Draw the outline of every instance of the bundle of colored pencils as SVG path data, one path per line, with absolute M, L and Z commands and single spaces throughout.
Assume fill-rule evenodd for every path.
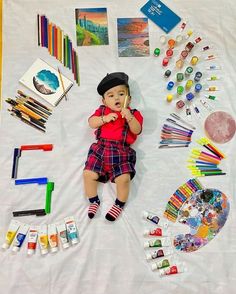
M 162 128 L 161 134 L 161 138 L 162 140 L 158 143 L 160 144 L 159 148 L 163 149 L 164 148 L 188 147 L 191 142 L 191 138 L 193 131 L 193 129 L 196 129 L 187 122 L 180 118 L 177 114 L 173 113 L 169 114 L 174 118 L 169 118 L 165 119 L 172 125 L 166 124 L 164 124 Z M 188 126 L 188 128 L 179 123 L 182 122 L 183 124 Z M 172 119 L 175 118 L 176 120 Z
M 15 100 L 11 98 L 7 98 L 6 101 L 8 103 L 12 106 L 12 108 L 8 110 L 12 116 L 20 120 L 30 126 L 42 132 L 46 132 L 46 125 L 45 127 L 46 122 L 51 114 L 52 114 L 52 110 L 43 104 L 39 102 L 35 99 L 23 93 L 22 91 L 18 90 L 16 95 Z
M 165 213 L 164 211 L 164 216 L 169 220 L 173 222 L 175 222 L 176 221 L 178 217 L 179 211 L 182 206 L 189 198 L 193 193 L 199 190 L 202 190 L 203 188 L 200 182 L 196 179 L 190 179 L 184 184 L 179 187 L 173 194 L 170 198 L 166 206 Z
M 68 36 L 69 35 L 64 35 L 63 31 L 59 27 L 54 24 L 49 22 L 48 18 L 44 15 L 37 15 L 38 33 L 38 46 L 45 47 L 47 48 L 49 53 L 57 59 L 66 67 L 72 70 L 73 75 L 75 80 L 78 85 L 80 84 L 78 56 L 75 50 L 72 46 L 72 43 Z
M 209 139 L 205 138 L 201 138 L 200 140 L 197 140 L 197 143 L 206 148 L 208 152 L 195 148 L 196 149 L 192 149 L 190 157 L 188 160 L 189 163 L 192 163 L 187 166 L 190 170 L 192 174 L 193 175 L 197 177 L 208 176 L 224 175 L 227 174 L 223 172 L 218 166 L 218 165 L 225 156 Z

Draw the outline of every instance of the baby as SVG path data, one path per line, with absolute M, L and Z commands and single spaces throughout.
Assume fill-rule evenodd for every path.
M 142 130 L 143 118 L 141 114 L 138 110 L 129 108 L 131 99 L 128 81 L 128 75 L 122 72 L 114 72 L 105 76 L 99 84 L 97 88 L 98 93 L 102 96 L 102 100 L 103 104 L 91 115 L 88 121 L 91 128 L 96 129 L 95 131 L 97 142 L 91 145 L 89 151 L 83 174 L 84 181 L 85 193 L 90 203 L 88 210 L 88 216 L 91 220 L 95 215 L 100 205 L 100 201 L 97 192 L 98 181 L 105 183 L 109 181 L 115 182 L 117 195 L 115 202 L 105 216 L 108 221 L 115 221 L 121 213 L 124 206 L 128 198 L 130 186 L 130 182 L 135 175 L 136 152 L 129 146 L 135 142 Z

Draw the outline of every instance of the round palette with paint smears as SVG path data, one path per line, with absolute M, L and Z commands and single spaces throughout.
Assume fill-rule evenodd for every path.
M 211 113 L 207 118 L 204 125 L 205 131 L 208 138 L 217 143 L 225 143 L 231 140 L 233 137 L 235 133 L 236 129 L 236 123 L 233 117 L 229 114 L 223 111 L 218 111 Z

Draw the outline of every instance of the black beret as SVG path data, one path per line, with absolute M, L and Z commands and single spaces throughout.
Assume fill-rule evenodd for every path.
M 108 90 L 116 86 L 120 85 L 124 85 L 129 86 L 128 83 L 128 79 L 129 79 L 128 75 L 123 72 L 115 72 L 106 75 L 99 84 L 97 88 L 97 92 L 102 96 Z

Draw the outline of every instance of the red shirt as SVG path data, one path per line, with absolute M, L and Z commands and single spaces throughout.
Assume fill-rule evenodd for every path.
M 118 117 L 115 121 L 112 121 L 101 126 L 101 132 L 100 137 L 105 139 L 112 140 L 122 140 L 122 131 L 124 128 L 124 124 L 125 126 L 126 119 L 121 117 L 121 113 L 120 112 L 112 111 L 109 107 L 105 107 L 103 115 L 105 116 L 106 115 L 110 113 L 115 113 L 119 116 Z M 132 144 L 136 141 L 137 137 L 137 135 L 132 133 L 129 128 L 128 131 L 126 139 L 126 143 L 131 144 Z M 135 110 L 133 114 L 136 119 L 137 119 L 141 126 L 142 127 L 143 122 L 143 118 L 141 114 L 138 110 Z M 102 111 L 99 107 L 91 116 L 100 116 L 102 115 Z M 95 134 L 98 133 L 96 129 Z

